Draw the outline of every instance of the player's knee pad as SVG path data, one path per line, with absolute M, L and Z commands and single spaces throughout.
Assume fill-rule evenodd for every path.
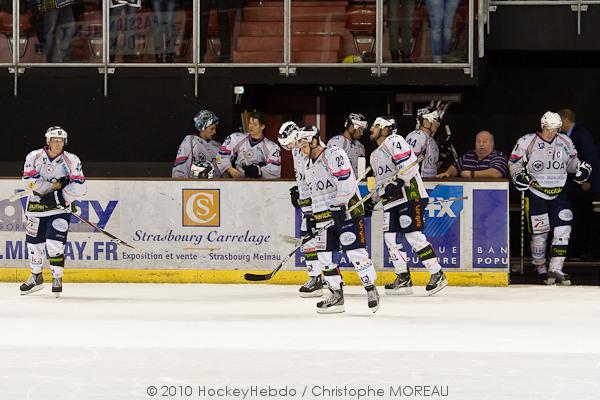
M 534 265 L 535 264 L 539 264 L 545 262 L 546 245 L 547 241 L 548 233 L 542 233 L 540 234 L 533 234 L 531 238 L 531 252 Z
M 31 244 L 33 243 L 27 243 L 29 258 L 30 267 L 33 273 L 38 273 L 42 271 L 43 264 L 45 253 L 45 243 Z
M 566 257 L 571 230 L 571 226 L 566 225 L 555 227 L 553 231 L 553 238 L 551 248 L 551 257 Z
M 48 254 L 49 259 L 51 266 L 64 267 L 64 249 L 65 245 L 61 242 L 56 240 L 48 239 L 46 242 L 46 247 Z
M 337 267 L 337 265 L 333 263 L 333 256 L 332 252 L 328 251 L 321 251 L 317 253 L 318 257 L 318 261 L 322 267 L 323 270 L 329 270 L 333 269 Z

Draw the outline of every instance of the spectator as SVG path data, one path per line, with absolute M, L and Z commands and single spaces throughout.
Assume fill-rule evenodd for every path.
M 35 0 L 34 2 L 42 16 L 43 25 L 44 47 L 47 63 L 63 63 L 72 61 L 72 42 L 75 31 L 74 7 L 80 0 Z
M 244 1 L 242 0 L 215 0 L 214 3 L 210 0 L 200 0 L 200 62 L 204 62 L 205 57 L 207 50 L 208 31 L 210 11 L 211 6 L 216 7 L 217 17 L 219 32 L 219 39 L 221 44 L 220 53 L 220 61 L 226 63 L 231 62 L 231 29 L 229 17 L 230 10 L 242 10 Z
M 219 150 L 220 159 L 218 159 L 217 164 L 221 174 L 227 172 L 233 178 L 258 178 L 273 179 L 280 178 L 281 168 L 281 162 L 280 147 L 275 143 L 268 139 L 264 135 L 264 130 L 266 126 L 267 118 L 266 114 L 256 111 L 250 114 L 248 125 L 249 133 L 233 133 L 226 138 Z
M 507 157 L 500 151 L 494 149 L 494 137 L 490 132 L 485 130 L 477 133 L 475 140 L 475 149 L 468 152 L 460 158 L 444 172 L 437 175 L 438 178 L 456 177 L 459 176 L 463 178 L 508 178 L 508 172 Z
M 402 20 L 401 39 L 401 48 L 399 53 L 399 25 L 398 8 L 400 0 L 388 0 L 388 24 L 390 45 L 389 44 L 392 62 L 399 62 L 400 60 L 404 63 L 411 63 L 410 57 L 412 48 L 412 28 L 413 16 L 415 4 L 415 0 L 401 0 L 403 16 Z
M 152 5 L 155 15 L 154 39 L 155 57 L 157 63 L 174 63 L 175 33 L 175 12 L 179 4 L 179 0 L 152 0 Z
M 220 174 L 216 166 L 216 160 L 219 149 L 218 142 L 213 140 L 216 134 L 216 129 L 219 122 L 219 117 L 211 111 L 207 110 L 202 110 L 194 116 L 194 123 L 199 134 L 188 135 L 184 138 L 178 150 L 177 155 L 172 171 L 172 178 L 219 178 Z
M 110 10 L 110 37 L 109 41 L 110 45 L 110 62 L 114 62 L 117 53 L 119 49 L 118 43 L 119 39 L 119 32 L 122 31 L 125 38 L 124 46 L 120 49 L 123 55 L 123 62 L 132 62 L 135 52 L 136 20 L 137 11 L 141 8 L 141 0 L 111 0 L 109 4 Z M 124 19 L 120 20 L 123 14 Z
M 453 34 L 454 18 L 459 0 L 426 0 L 427 7 L 429 14 L 431 34 L 431 46 L 433 61 L 435 63 L 442 63 L 449 52 L 450 48 L 450 42 Z
M 558 111 L 562 122 L 562 130 L 572 140 L 580 160 L 589 163 L 592 168 L 590 179 L 580 185 L 570 180 L 567 181 L 567 193 L 571 201 L 574 214 L 574 226 L 573 235 L 575 240 L 571 240 L 572 254 L 577 254 L 581 258 L 588 258 L 598 249 L 598 234 L 594 223 L 593 201 L 600 201 L 600 165 L 598 155 L 598 149 L 590 132 L 580 124 L 576 124 L 576 113 L 570 109 L 562 109 Z

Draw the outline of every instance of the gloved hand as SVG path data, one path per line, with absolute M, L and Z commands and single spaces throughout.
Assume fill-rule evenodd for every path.
M 306 221 L 306 229 L 309 236 L 314 236 L 317 231 L 317 224 L 315 219 L 312 213 L 308 212 L 303 214 Z
M 249 178 L 258 178 L 262 177 L 262 173 L 260 168 L 259 165 L 253 164 L 249 164 L 251 165 L 243 165 L 242 167 L 244 171 L 245 176 Z
M 39 203 L 52 208 L 66 208 L 66 203 L 61 189 L 56 191 L 53 191 L 41 196 Z
M 377 203 L 370 197 L 370 198 L 366 200 L 363 204 L 364 209 L 365 213 L 365 217 L 371 217 L 374 209 Z
M 401 190 L 405 183 L 402 179 L 399 178 L 385 186 L 384 190 L 385 192 L 385 197 L 389 199 L 394 199 L 398 198 L 402 196 L 402 190 Z
M 347 217 L 346 207 L 342 205 L 336 206 L 331 204 L 330 209 L 332 216 L 333 222 L 334 220 L 335 225 L 342 226 L 346 222 L 348 218 Z
M 573 179 L 576 183 L 581 184 L 587 181 L 589 178 L 592 171 L 592 168 L 590 164 L 584 161 L 585 162 L 581 162 L 577 168 L 577 170 Z
M 301 207 L 298 202 L 300 198 L 298 186 L 292 186 L 294 187 L 290 188 L 290 197 L 292 205 L 297 209 L 300 209 Z
M 529 189 L 529 188 L 533 182 L 533 179 L 525 169 L 524 169 L 514 174 L 516 175 L 513 176 L 513 180 L 517 190 L 522 191 Z
M 65 176 L 60 178 L 59 177 L 58 181 L 60 184 L 62 189 L 67 186 L 70 182 L 70 180 L 68 176 Z

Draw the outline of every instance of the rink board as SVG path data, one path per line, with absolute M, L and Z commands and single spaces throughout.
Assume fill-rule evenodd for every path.
M 242 283 L 245 271 L 272 270 L 295 246 L 288 241 L 290 236 L 299 236 L 300 215 L 289 204 L 289 181 L 107 180 L 88 180 L 88 194 L 78 204 L 82 216 L 137 248 L 137 252 L 121 246 L 72 217 L 68 242 L 65 250 L 68 272 L 65 280 L 95 282 L 181 282 Z M 430 203 L 425 210 L 426 226 L 425 231 L 447 272 L 450 284 L 503 286 L 508 284 L 508 181 L 472 182 L 426 182 L 432 201 L 467 196 L 466 200 Z M 21 187 L 20 179 L 2 179 L 0 183 L 0 245 L 0 281 L 17 281 L 27 274 L 27 254 L 25 242 L 24 199 L 11 203 L 6 199 Z M 384 280 L 391 278 L 393 269 L 389 261 L 381 231 L 383 212 L 377 209 L 368 223 L 368 247 L 374 263 Z M 273 283 L 299 284 L 307 278 L 299 255 L 291 258 Z M 428 275 L 409 246 L 405 244 L 416 284 L 424 283 Z M 341 252 L 336 257 L 342 266 L 348 283 L 359 283 Z

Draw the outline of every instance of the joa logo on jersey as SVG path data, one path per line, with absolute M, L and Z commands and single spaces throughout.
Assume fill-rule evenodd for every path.
M 183 226 L 198 227 L 220 227 L 220 189 L 183 189 L 183 199 L 182 203 L 183 207 Z

